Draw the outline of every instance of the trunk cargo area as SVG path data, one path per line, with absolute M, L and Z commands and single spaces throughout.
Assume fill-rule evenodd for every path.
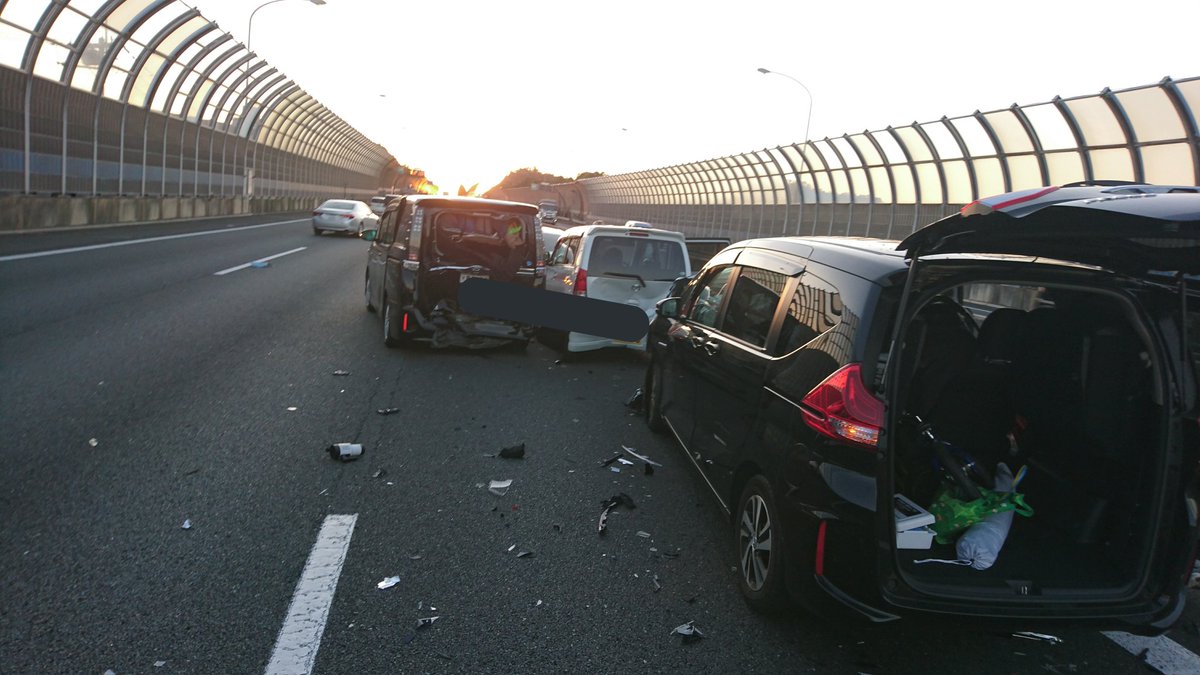
M 1016 283 L 972 283 L 955 287 L 922 307 L 903 331 L 897 399 L 892 475 L 894 491 L 929 511 L 940 489 L 969 499 L 950 477 L 931 442 L 921 439 L 919 429 L 927 429 L 947 444 L 941 448 L 963 463 L 983 467 L 973 482 L 988 489 L 1001 461 L 1016 475 L 1021 466 L 1027 469 L 1016 490 L 1034 512 L 1030 517 L 1015 514 L 994 564 L 985 569 L 934 561 L 961 560 L 955 543 L 967 530 L 950 535 L 948 544 L 934 540 L 929 548 L 895 549 L 895 563 L 905 584 L 916 592 L 946 600 L 996 601 L 1001 603 L 1082 601 L 1119 603 L 1132 600 L 1145 580 L 1163 507 L 1167 446 L 1161 365 L 1133 304 L 1121 293 Z

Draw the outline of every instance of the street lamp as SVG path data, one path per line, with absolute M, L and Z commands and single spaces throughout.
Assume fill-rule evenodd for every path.
M 757 68 L 758 72 L 765 74 L 776 74 L 791 80 L 802 87 L 808 96 L 809 100 L 808 113 L 806 123 L 806 128 L 804 136 L 804 142 L 807 146 L 809 138 L 809 127 L 811 120 L 811 116 L 814 100 L 812 94 L 804 84 L 794 77 L 787 74 L 769 70 L 765 68 Z
M 248 21 L 246 48 L 250 52 L 252 27 L 255 14 L 262 8 L 275 3 L 285 1 L 283 0 L 269 0 L 269 1 L 259 5 L 252 11 Z M 325 0 L 306 0 L 315 5 L 322 5 L 326 4 Z

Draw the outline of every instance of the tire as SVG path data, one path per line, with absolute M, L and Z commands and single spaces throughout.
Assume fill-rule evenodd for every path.
M 746 602 L 755 611 L 769 614 L 785 608 L 787 597 L 785 577 L 787 566 L 785 536 L 774 495 L 769 483 L 763 475 L 754 475 L 746 484 L 739 499 L 733 529 L 733 539 L 738 562 L 738 585 Z
M 371 313 L 376 313 L 376 308 L 371 301 L 369 281 L 369 274 L 366 278 L 364 285 L 364 298 L 367 311 Z
M 320 236 L 322 235 L 322 231 L 314 226 L 313 230 L 313 234 L 316 236 Z
M 658 433 L 663 433 L 667 431 L 667 426 L 662 414 L 662 369 L 658 366 L 657 362 L 652 360 L 648 369 L 644 384 L 645 400 L 645 415 L 648 428 L 652 431 Z

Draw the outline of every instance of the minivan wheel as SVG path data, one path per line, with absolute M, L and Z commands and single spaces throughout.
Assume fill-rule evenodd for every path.
M 786 597 L 784 577 L 786 565 L 784 541 L 779 514 L 769 482 L 762 475 L 755 475 L 745 485 L 738 503 L 737 517 L 734 526 L 734 538 L 738 559 L 739 587 L 748 605 L 755 611 L 766 612 L 778 610 L 784 605 Z
M 667 427 L 662 414 L 662 368 L 653 360 L 650 365 L 645 384 L 647 401 L 645 406 L 646 412 L 646 420 L 648 428 L 653 431 L 659 433 L 665 432 Z

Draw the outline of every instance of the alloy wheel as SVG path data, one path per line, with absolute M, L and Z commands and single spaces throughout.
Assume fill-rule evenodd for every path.
M 756 592 L 762 590 L 766 583 L 771 564 L 772 526 L 770 515 L 767 505 L 761 495 L 752 493 L 743 505 L 739 526 L 738 549 L 741 573 L 748 588 Z

